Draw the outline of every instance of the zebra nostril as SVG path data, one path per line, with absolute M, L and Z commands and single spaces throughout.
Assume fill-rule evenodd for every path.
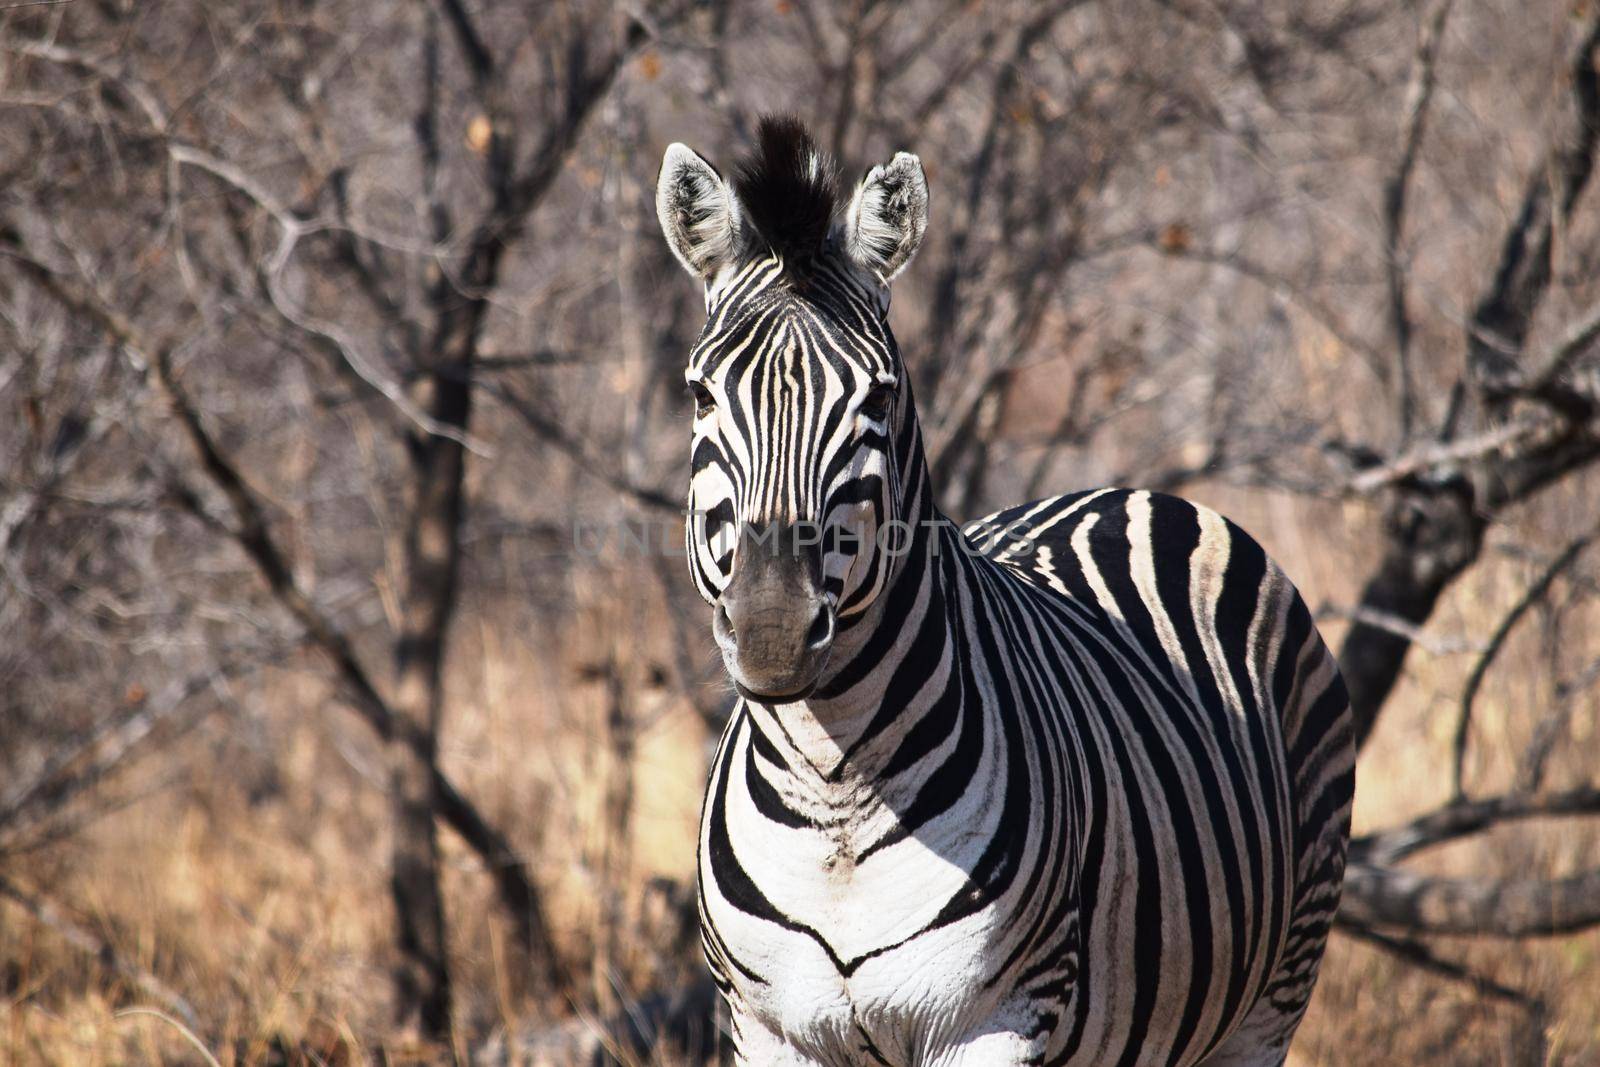
M 713 635 L 717 638 L 733 642 L 736 638 L 736 632 L 725 604 L 719 600 L 714 612 L 713 623 Z
M 829 645 L 833 639 L 834 621 L 832 612 L 825 603 L 813 621 L 806 635 L 806 647 L 812 651 L 819 651 Z

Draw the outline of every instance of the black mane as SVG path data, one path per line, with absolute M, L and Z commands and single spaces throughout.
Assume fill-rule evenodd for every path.
M 759 120 L 757 148 L 736 166 L 733 184 L 748 219 L 763 242 L 784 262 L 786 271 L 802 277 L 816 256 L 820 255 L 838 207 L 839 181 L 833 161 L 820 152 L 804 125 L 791 115 L 768 115 Z

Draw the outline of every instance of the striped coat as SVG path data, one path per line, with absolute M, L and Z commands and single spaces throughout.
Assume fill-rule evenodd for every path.
M 667 153 L 657 200 L 672 249 L 708 286 L 708 325 L 686 372 L 696 400 L 688 555 L 740 700 L 714 758 L 699 837 L 700 906 L 706 957 L 729 1006 L 738 1061 L 758 1065 L 1280 1064 L 1307 1003 L 1340 891 L 1353 787 L 1352 735 L 1343 684 L 1301 598 L 1253 540 L 1215 513 L 1169 496 L 1126 490 L 1084 492 L 1011 509 L 987 520 L 995 536 L 969 539 L 936 510 L 914 404 L 887 321 L 887 282 L 916 249 L 927 201 L 919 163 L 904 154 L 863 180 L 842 222 L 835 217 L 825 167 L 798 127 L 767 123 L 761 151 L 732 184 L 680 145 Z M 855 538 L 801 537 L 808 522 L 824 535 L 854 525 Z

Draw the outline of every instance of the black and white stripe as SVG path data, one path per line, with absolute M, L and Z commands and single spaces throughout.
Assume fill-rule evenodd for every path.
M 1353 785 L 1353 749 L 1345 689 L 1302 599 L 1255 542 L 1216 513 L 1169 496 L 1114 488 L 1059 497 L 993 515 L 986 524 L 1011 530 L 980 551 L 936 512 L 907 376 L 887 325 L 886 281 L 916 250 L 927 193 L 903 156 L 869 174 L 850 211 L 800 266 L 758 197 L 712 181 L 680 152 L 688 196 L 727 205 L 728 218 L 677 215 L 670 187 L 660 196 L 674 251 L 708 282 L 708 326 L 690 358 L 689 379 L 711 394 L 695 422 L 690 505 L 708 516 L 687 535 L 691 572 L 707 602 L 718 603 L 740 561 L 739 525 L 804 521 L 870 532 L 822 547 L 823 588 L 839 625 L 824 669 L 804 700 L 741 700 L 711 767 L 700 840 L 700 906 L 706 955 L 731 1011 L 739 1063 L 767 1065 L 1280 1064 L 1310 995 L 1342 880 Z M 893 520 L 913 530 L 906 552 L 885 552 L 870 535 Z M 819 175 L 827 168 L 803 139 L 790 148 Z M 894 397 L 877 419 L 869 393 L 887 386 Z M 848 227 L 867 214 L 868 239 L 853 241 Z M 722 252 L 691 245 L 710 231 Z M 679 178 L 669 152 L 663 187 Z

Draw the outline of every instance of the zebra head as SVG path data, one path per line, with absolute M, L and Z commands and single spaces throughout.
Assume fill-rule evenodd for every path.
M 842 213 L 836 172 L 797 120 L 769 117 L 760 124 L 757 150 L 726 181 L 708 161 L 681 143 L 668 147 L 657 183 L 657 211 L 669 245 L 683 266 L 704 283 L 708 320 L 690 355 L 685 377 L 696 404 L 692 435 L 687 554 L 697 588 L 713 609 L 713 632 L 735 684 L 745 696 L 775 702 L 803 699 L 821 680 L 838 633 L 861 620 L 896 570 L 896 523 L 916 521 L 904 496 L 912 464 L 922 460 L 904 366 L 887 322 L 889 281 L 911 260 L 925 232 L 928 191 L 919 158 L 906 152 L 867 172 Z

